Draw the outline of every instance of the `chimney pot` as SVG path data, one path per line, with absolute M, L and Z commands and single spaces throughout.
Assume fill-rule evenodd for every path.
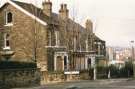
M 67 8 L 67 4 L 61 4 L 61 9 L 60 7 L 59 14 L 61 19 L 67 19 L 69 16 L 69 10 Z
M 63 4 L 61 4 L 61 10 L 63 10 Z
M 48 15 L 46 16 L 51 16 L 52 12 L 52 2 L 49 0 L 45 0 L 45 2 L 43 4 L 43 10 L 44 14 Z
M 64 4 L 64 9 L 67 9 L 67 4 Z
M 86 26 L 86 30 L 89 30 L 92 34 L 93 32 L 93 22 L 92 24 L 91 20 L 87 19 L 85 24 Z

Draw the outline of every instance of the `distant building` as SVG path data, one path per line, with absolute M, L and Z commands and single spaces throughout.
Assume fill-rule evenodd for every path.
M 114 65 L 119 68 L 123 67 L 124 65 L 125 67 L 125 62 L 123 61 L 111 60 L 113 61 L 109 61 L 109 65 Z
M 131 57 L 131 49 L 129 48 L 125 48 L 127 47 L 123 48 L 125 47 L 107 47 L 107 52 L 109 63 L 108 61 L 109 65 L 113 64 L 111 65 L 122 66 L 124 65 L 126 61 L 130 61 Z
M 115 55 L 115 51 L 113 47 L 107 47 L 106 49 L 108 60 L 111 61 L 116 59 Z
M 120 48 L 115 48 L 116 58 L 116 60 L 121 61 L 129 61 L 129 58 L 131 58 L 131 49 L 129 48 L 122 48 L 118 47 Z

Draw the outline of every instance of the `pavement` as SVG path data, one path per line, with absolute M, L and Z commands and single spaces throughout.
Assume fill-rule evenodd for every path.
M 26 88 L 12 88 L 15 89 L 135 89 L 135 80 L 133 79 L 107 79 L 105 80 L 94 80 L 96 81 L 89 80 L 77 81 L 69 82 L 59 83 L 51 84 L 47 84 L 43 86 L 32 87 Z

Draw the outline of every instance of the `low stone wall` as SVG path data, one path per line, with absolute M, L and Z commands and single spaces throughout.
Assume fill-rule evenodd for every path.
M 87 71 L 89 70 L 80 71 L 80 74 L 79 75 L 81 80 L 92 80 L 93 78 L 93 70 L 91 69 L 92 70 Z
M 7 69 L 9 70 L 5 69 L 7 70 L 0 70 L 0 83 L 6 86 L 13 87 L 18 87 L 31 86 L 35 85 L 40 84 L 40 73 L 38 69 Z
M 41 84 L 45 85 L 44 84 L 48 83 L 52 83 L 63 82 L 70 81 L 83 80 L 88 80 L 92 79 L 92 75 L 90 75 L 88 71 L 84 71 L 86 72 L 81 72 L 78 74 L 64 74 L 64 72 L 44 72 L 40 73 L 42 74 L 41 81 L 42 79 Z
M 87 80 L 91 79 L 91 75 L 90 77 L 88 72 L 84 72 L 80 74 L 80 79 L 83 80 Z
M 47 82 L 49 83 L 58 82 L 64 82 L 66 78 L 67 77 L 63 74 L 65 73 L 48 73 L 48 77 L 47 80 L 48 78 Z
M 80 80 L 80 75 L 78 74 L 69 74 L 67 75 L 66 76 L 66 81 L 73 81 Z
M 65 75 L 64 72 L 42 72 L 41 75 L 42 76 L 41 79 L 41 84 L 43 85 L 47 83 L 52 83 L 63 82 L 68 81 L 79 80 L 79 75 Z

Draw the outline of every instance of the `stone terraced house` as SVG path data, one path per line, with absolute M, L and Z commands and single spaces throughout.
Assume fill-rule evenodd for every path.
M 86 70 L 93 65 L 93 61 L 97 58 L 103 60 L 101 59 L 105 59 L 106 49 L 105 45 L 105 41 L 102 40 L 93 33 L 93 23 L 89 20 L 86 21 L 86 26 L 84 27 L 70 19 L 69 16 L 69 11 L 66 4 L 61 4 L 61 6 L 58 14 L 52 12 L 52 4 L 49 0 L 44 2 L 43 4 L 43 8 L 41 9 L 29 3 L 20 2 L 12 0 L 7 0 L 7 4 L 6 2 L 0 9 L 0 60 L 26 62 L 35 62 L 37 63 L 37 67 L 41 69 L 41 71 L 45 71 L 45 73 L 51 71 L 68 71 L 72 70 L 75 71 Z

